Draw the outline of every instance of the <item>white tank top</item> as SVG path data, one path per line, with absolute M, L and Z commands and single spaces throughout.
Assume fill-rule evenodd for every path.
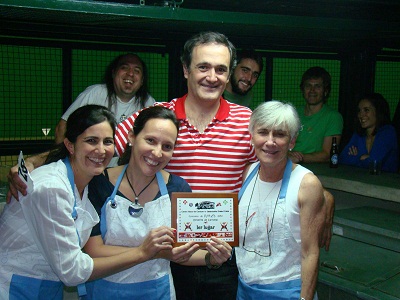
M 291 172 L 286 198 L 276 201 L 282 184 L 282 180 L 272 183 L 261 181 L 258 176 L 254 176 L 248 185 L 239 203 L 239 246 L 235 250 L 237 263 L 240 275 L 247 284 L 268 284 L 297 279 L 301 277 L 301 255 L 300 226 L 298 196 L 299 187 L 304 175 L 311 171 L 299 165 Z M 268 255 L 269 244 L 271 251 L 271 256 L 265 257 L 243 249 L 243 239 L 246 230 L 245 249 L 258 251 L 264 255 Z M 259 164 L 253 164 L 248 174 L 255 168 Z M 268 244 L 267 222 L 270 230 Z M 246 229 L 246 219 L 249 220 Z

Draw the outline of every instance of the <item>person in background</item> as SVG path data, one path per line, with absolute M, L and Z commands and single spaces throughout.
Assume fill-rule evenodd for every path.
M 89 184 L 89 198 L 101 217 L 100 224 L 94 227 L 91 236 L 84 249 L 91 257 L 106 256 L 119 251 L 126 251 L 125 247 L 138 247 L 144 242 L 147 235 L 152 235 L 167 226 L 170 235 L 174 234 L 171 226 L 171 202 L 170 197 L 172 192 L 191 192 L 188 183 L 180 177 L 163 170 L 172 156 L 179 128 L 179 124 L 173 111 L 161 106 L 155 106 L 142 110 L 135 121 L 135 125 L 128 138 L 130 146 L 121 158 L 122 166 L 106 169 L 103 174 L 95 177 Z M 179 247 L 160 252 L 150 260 L 141 263 L 131 268 L 105 278 L 87 283 L 88 299 L 110 299 L 117 296 L 118 300 L 127 299 L 175 299 L 175 292 L 170 267 L 170 260 L 191 265 L 205 265 L 205 255 L 209 253 L 212 264 L 221 264 L 229 258 L 232 250 L 228 244 L 213 237 L 205 248 L 210 250 L 199 250 L 199 245 L 191 242 Z
M 318 67 L 312 67 L 303 74 L 300 86 L 304 98 L 306 103 L 303 109 L 299 109 L 298 111 L 302 126 L 293 151 L 289 154 L 289 158 L 296 163 L 302 163 L 329 162 L 330 154 L 330 150 L 332 143 L 332 137 L 335 136 L 339 146 L 343 127 L 343 118 L 339 112 L 329 107 L 326 103 L 331 90 L 331 76 L 324 68 Z
M 300 126 L 300 121 L 295 108 L 289 104 L 285 104 L 278 101 L 270 101 L 262 104 L 255 109 L 251 117 L 249 127 L 253 143 L 259 162 L 249 166 L 245 173 L 246 178 L 239 195 L 239 247 L 235 248 L 237 264 L 239 271 L 239 283 L 237 299 L 289 299 L 293 300 L 314 298 L 318 275 L 319 246 L 324 228 L 326 213 L 322 184 L 312 172 L 300 165 L 291 162 L 288 156 L 290 149 L 294 147 Z
M 256 83 L 263 69 L 263 61 L 261 55 L 252 49 L 245 49 L 237 52 L 237 60 L 238 62 L 233 71 L 230 78 L 223 95 L 225 99 L 233 103 L 239 104 L 247 107 L 251 107 L 253 98 L 253 94 L 252 89 Z
M 55 136 L 56 143 L 63 142 L 66 126 L 66 122 L 70 114 L 78 108 L 84 105 L 91 104 L 95 104 L 105 106 L 113 112 L 118 123 L 122 121 L 135 112 L 145 107 L 151 106 L 155 101 L 148 92 L 148 74 L 147 67 L 143 60 L 136 54 L 131 53 L 127 53 L 118 56 L 109 64 L 105 71 L 103 82 L 105 83 L 92 85 L 86 88 L 76 99 L 62 116 L 56 127 Z
M 70 117 L 67 123 L 66 136 L 63 143 L 57 145 L 49 154 L 45 165 L 32 171 L 33 190 L 19 201 L 13 201 L 5 207 L 0 219 L 0 299 L 63 299 L 63 285 L 73 286 L 117 272 L 153 257 L 161 250 L 172 250 L 173 237 L 167 229 L 160 230 L 157 236 L 148 236 L 142 246 L 104 257 L 92 258 L 81 250 L 90 236 L 91 228 L 100 220 L 88 197 L 88 183 L 93 177 L 102 173 L 114 154 L 114 133 L 116 125 L 114 116 L 107 108 L 96 105 L 88 105 L 77 109 Z
M 370 93 L 361 98 L 358 104 L 358 112 L 355 124 L 356 130 L 348 144 L 344 147 L 339 157 L 339 163 L 348 165 L 352 165 L 365 168 L 368 168 L 371 161 L 377 161 L 381 162 L 382 171 L 393 172 L 398 172 L 398 148 L 397 137 L 395 129 L 391 124 L 389 106 L 385 98 L 380 93 Z

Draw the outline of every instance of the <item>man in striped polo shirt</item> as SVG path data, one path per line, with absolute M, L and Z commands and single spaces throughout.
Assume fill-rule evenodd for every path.
M 236 56 L 236 49 L 232 44 L 223 34 L 212 32 L 204 32 L 196 35 L 187 41 L 181 58 L 184 75 L 187 80 L 188 93 L 182 97 L 174 99 L 170 102 L 156 103 L 156 105 L 162 105 L 174 111 L 180 123 L 180 128 L 173 156 L 165 169 L 184 178 L 189 184 L 194 192 L 238 192 L 242 183 L 242 172 L 248 163 L 256 161 L 255 153 L 250 141 L 250 135 L 248 129 L 251 110 L 243 106 L 227 102 L 222 96 L 234 65 Z M 205 267 L 182 266 L 171 262 L 176 291 L 178 300 L 185 299 L 236 299 L 238 273 L 234 257 L 217 269 Z M 127 143 L 127 136 L 132 127 L 137 113 L 118 125 L 115 138 L 117 152 L 121 156 Z

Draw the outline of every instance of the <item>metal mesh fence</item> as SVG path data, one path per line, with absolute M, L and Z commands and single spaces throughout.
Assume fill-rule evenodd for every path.
M 288 58 L 273 58 L 273 72 L 272 95 L 273 99 L 292 103 L 295 107 L 300 108 L 304 106 L 304 100 L 301 93 L 300 86 L 302 75 L 309 67 L 319 66 L 325 68 L 331 76 L 332 82 L 332 86 L 330 96 L 327 103 L 330 106 L 337 109 L 338 107 L 339 90 L 340 70 L 340 61 L 334 60 L 310 59 Z
M 375 92 L 381 93 L 385 98 L 389 104 L 390 108 L 391 116 L 393 118 L 397 105 L 400 99 L 400 62 L 386 61 L 377 61 L 376 66 L 375 86 L 374 88 Z

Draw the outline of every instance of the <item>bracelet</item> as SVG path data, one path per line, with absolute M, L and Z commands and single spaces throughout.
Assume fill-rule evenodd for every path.
M 211 264 L 211 259 L 210 261 L 211 255 L 208 251 L 205 256 L 205 260 L 206 266 L 210 269 L 214 270 L 219 268 L 222 266 L 220 265 L 215 265 Z
M 300 297 L 299 300 L 305 300 L 305 298 L 304 297 Z

